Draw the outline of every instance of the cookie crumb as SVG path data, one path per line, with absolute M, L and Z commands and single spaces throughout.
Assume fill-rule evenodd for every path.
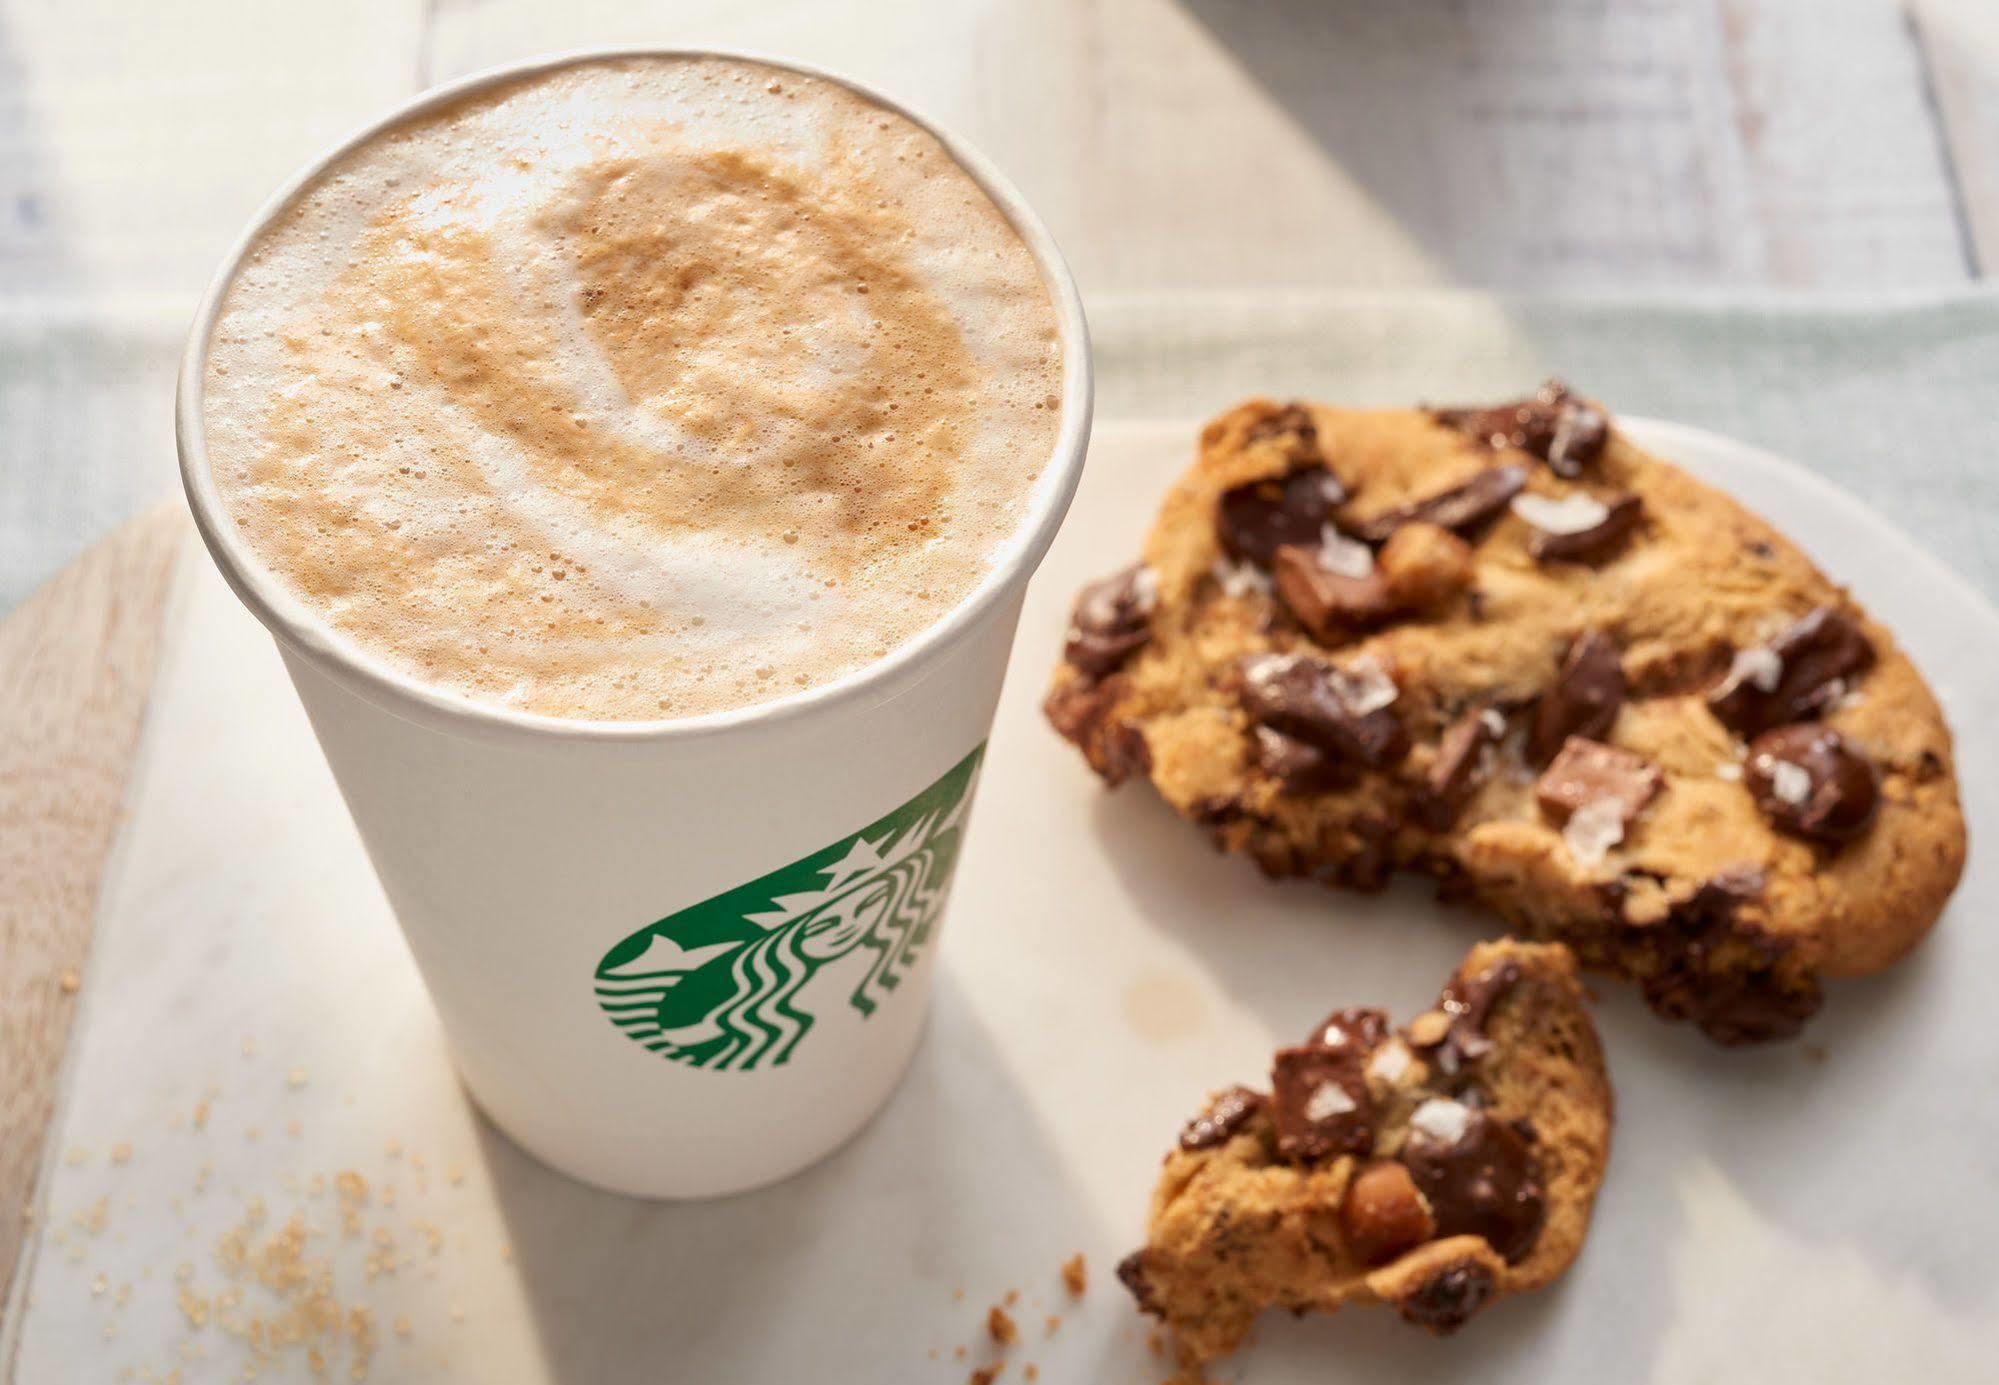
M 1002 1368 L 996 1365 L 977 1368 L 972 1371 L 968 1378 L 968 1385 L 991 1385 L 998 1377 Z
M 61 974 L 59 980 L 60 989 L 64 995 L 74 995 L 81 989 L 81 976 L 75 969 L 65 969 Z
M 997 1344 L 1010 1345 L 1018 1339 L 1018 1326 L 1004 1306 L 995 1304 L 989 1311 L 986 1324 L 988 1334 Z
M 1060 1271 L 1063 1282 L 1068 1292 L 1072 1297 L 1081 1298 L 1085 1293 L 1087 1286 L 1087 1266 L 1084 1254 L 1078 1251 L 1062 1263 Z

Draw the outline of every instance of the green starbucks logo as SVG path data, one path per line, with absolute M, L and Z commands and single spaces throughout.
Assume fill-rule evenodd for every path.
M 595 970 L 595 993 L 603 1012 L 627 1037 L 666 1058 L 696 1067 L 742 1071 L 786 1062 L 816 1022 L 798 1003 L 808 983 L 825 965 L 863 950 L 871 954 L 846 1002 L 863 1017 L 871 1016 L 905 976 L 933 931 L 956 866 L 972 784 L 983 754 L 983 744 L 925 790 L 874 823 L 776 871 L 655 922 L 613 946 Z

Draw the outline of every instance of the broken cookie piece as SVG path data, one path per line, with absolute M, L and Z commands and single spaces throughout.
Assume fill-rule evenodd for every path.
M 1143 553 L 1156 599 L 1120 585 L 1084 601 L 1046 705 L 1051 719 L 1108 781 L 1143 777 L 1220 849 L 1245 856 L 1267 875 L 1377 890 L 1398 870 L 1431 873 L 1452 899 L 1485 905 L 1521 935 L 1567 943 L 1585 966 L 1629 980 L 1657 1010 L 1731 1044 L 1794 1036 L 1821 1002 L 1822 979 L 1878 972 L 1915 946 L 1938 917 L 1965 864 L 1966 840 L 1949 731 L 1930 689 L 1891 635 L 1768 523 L 1633 443 L 1593 401 L 1553 386 L 1531 398 L 1488 409 L 1362 411 L 1252 400 L 1205 426 L 1196 463 L 1171 486 Z
M 1571 955 L 1563 946 L 1506 941 L 1474 947 L 1432 1010 L 1397 1034 L 1380 1011 L 1338 1011 L 1303 1045 L 1277 1052 L 1269 1097 L 1237 1087 L 1216 1096 L 1169 1155 L 1151 1204 L 1146 1243 L 1118 1269 L 1140 1305 L 1169 1328 L 1184 1363 L 1196 1368 L 1238 1347 L 1256 1316 L 1268 1308 L 1329 1312 L 1349 1304 L 1386 1303 L 1415 1325 L 1450 1334 L 1498 1298 L 1543 1286 L 1564 1272 L 1580 1248 L 1609 1154 L 1612 1094 Z

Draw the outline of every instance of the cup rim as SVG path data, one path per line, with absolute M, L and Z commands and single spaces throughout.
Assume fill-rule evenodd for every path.
M 175 430 L 181 478 L 198 531 L 229 587 L 281 644 L 347 689 L 400 717 L 446 731 L 525 742 L 658 742 L 709 737 L 798 718 L 854 702 L 922 673 L 922 665 L 976 625 L 1038 566 L 1068 510 L 1078 483 L 1090 433 L 1094 388 L 1087 323 L 1076 284 L 1051 234 L 1008 179 L 966 140 L 866 83 L 803 62 L 735 49 L 638 44 L 571 49 L 490 67 L 423 91 L 356 129 L 304 166 L 257 210 L 227 252 L 204 293 L 183 350 L 176 387 Z M 203 367 L 221 307 L 247 254 L 265 228 L 335 163 L 403 121 L 444 108 L 482 90 L 588 63 L 635 58 L 724 58 L 832 82 L 900 116 L 934 137 L 999 210 L 1030 253 L 1051 301 L 1063 353 L 1060 429 L 1022 520 L 980 582 L 932 624 L 882 657 L 835 679 L 764 702 L 687 717 L 634 720 L 573 719 L 499 706 L 425 683 L 340 634 L 280 582 L 240 539 L 226 514 L 209 465 L 203 421 Z

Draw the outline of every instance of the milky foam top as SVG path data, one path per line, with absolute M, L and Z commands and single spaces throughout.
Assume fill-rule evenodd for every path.
M 402 124 L 336 162 L 262 232 L 229 288 L 204 368 L 204 420 L 210 464 L 228 515 L 265 566 L 347 639 L 419 678 L 484 702 L 576 719 L 650 719 L 753 704 L 845 675 L 919 633 L 967 595 L 1015 535 L 1059 431 L 1061 360 L 1053 307 L 1034 261 L 987 195 L 930 134 L 840 85 L 737 59 L 625 57 L 533 76 Z

